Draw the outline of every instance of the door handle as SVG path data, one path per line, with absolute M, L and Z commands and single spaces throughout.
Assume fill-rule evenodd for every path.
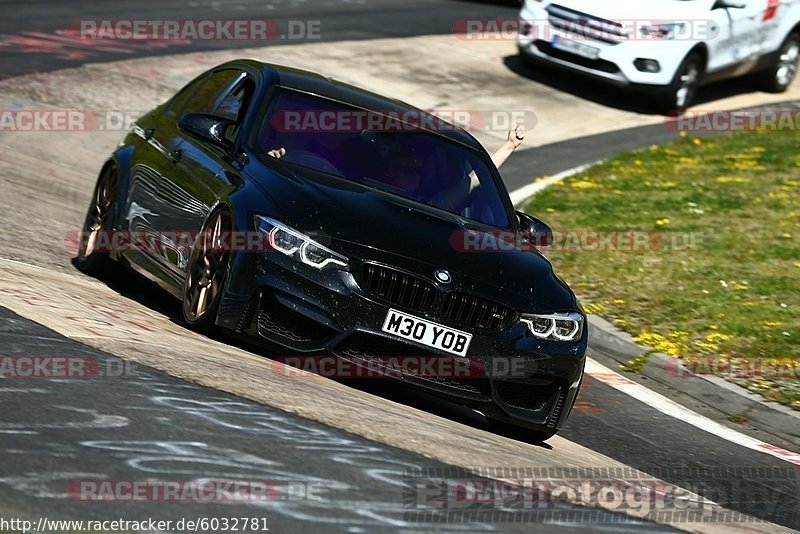
M 183 152 L 181 149 L 176 149 L 168 151 L 168 155 L 171 160 L 173 163 L 177 163 L 181 160 Z
M 150 141 L 154 136 L 155 132 L 155 128 L 148 128 L 144 130 L 144 138 L 146 141 Z

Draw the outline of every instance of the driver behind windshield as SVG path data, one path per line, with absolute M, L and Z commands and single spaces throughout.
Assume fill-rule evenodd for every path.
M 498 183 L 491 166 L 500 167 L 524 140 L 524 125 L 516 124 L 509 131 L 505 143 L 488 158 L 479 151 L 434 132 L 422 129 L 384 131 L 343 129 L 323 129 L 319 127 L 288 128 L 281 120 L 284 115 L 302 113 L 315 117 L 337 111 L 344 116 L 359 110 L 320 97 L 287 91 L 274 97 L 258 138 L 262 153 L 271 158 L 288 160 L 288 162 L 390 193 L 479 222 L 502 228 L 507 228 L 511 220 L 501 193 L 502 184 Z
M 491 158 L 498 170 L 507 159 L 523 142 L 525 134 L 525 128 L 523 124 L 517 123 L 509 130 L 506 142 L 497 150 L 492 154 Z M 267 155 L 277 158 L 283 157 L 286 153 L 286 149 L 282 147 L 275 149 L 271 149 L 267 151 Z

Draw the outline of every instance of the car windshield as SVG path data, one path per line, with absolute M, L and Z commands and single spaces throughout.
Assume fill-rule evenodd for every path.
M 401 122 L 390 113 L 369 112 L 324 98 L 281 88 L 271 101 L 258 135 L 258 149 L 264 157 L 278 150 L 283 161 L 331 174 L 379 190 L 450 212 L 471 220 L 501 228 L 509 228 L 509 217 L 500 191 L 489 168 L 490 161 L 487 156 L 438 134 L 415 127 L 420 123 Z

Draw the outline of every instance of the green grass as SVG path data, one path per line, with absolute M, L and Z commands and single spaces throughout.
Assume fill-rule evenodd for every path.
M 643 369 L 647 362 L 652 351 L 647 351 L 642 354 L 624 364 L 619 365 L 620 370 L 626 372 L 635 373 L 639 373 Z
M 743 424 L 748 422 L 749 421 L 748 417 L 744 414 L 736 414 L 729 416 L 726 418 L 730 421 L 734 423 Z
M 536 196 L 526 209 L 549 223 L 557 233 L 583 230 L 655 232 L 649 236 L 654 246 L 638 251 L 591 251 L 557 246 L 546 252 L 557 271 L 583 299 L 587 312 L 600 314 L 635 336 L 639 343 L 673 356 L 707 362 L 709 358 L 735 364 L 740 358 L 758 359 L 761 371 L 779 365 L 781 373 L 740 374 L 730 379 L 768 398 L 800 410 L 800 377 L 797 373 L 800 341 L 800 132 L 748 132 L 702 139 L 683 137 L 674 143 L 623 154 L 561 182 Z

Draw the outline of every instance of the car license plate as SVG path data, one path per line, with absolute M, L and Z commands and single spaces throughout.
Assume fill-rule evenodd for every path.
M 590 46 L 574 41 L 562 39 L 557 36 L 553 36 L 551 44 L 554 48 L 573 53 L 582 57 L 590 59 L 597 59 L 599 55 L 599 49 L 595 47 Z
M 435 349 L 465 357 L 472 338 L 471 334 L 453 329 L 406 314 L 390 308 L 387 314 L 382 329 L 383 331 L 427 346 Z

